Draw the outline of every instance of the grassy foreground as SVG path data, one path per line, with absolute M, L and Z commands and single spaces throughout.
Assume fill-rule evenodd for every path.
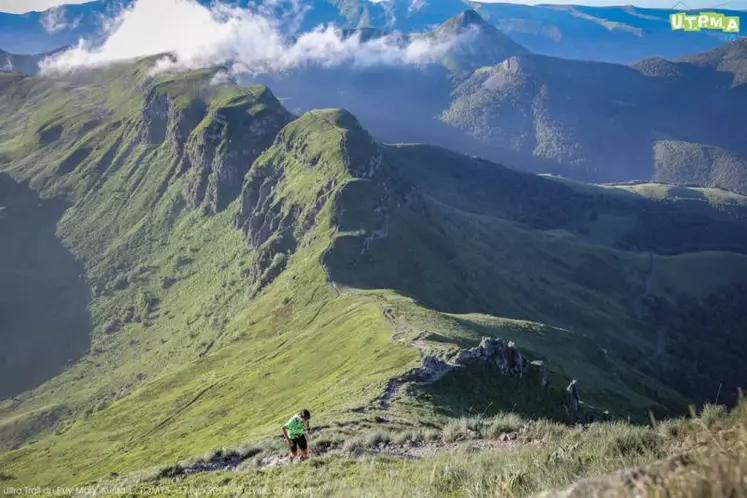
M 673 419 L 646 426 L 635 426 L 620 422 L 597 423 L 585 426 L 569 427 L 545 421 L 529 422 L 511 414 L 457 419 L 440 428 L 423 431 L 374 429 L 335 442 L 320 434 L 311 449 L 321 453 L 335 445 L 343 450 L 333 456 L 316 457 L 307 462 L 286 467 L 256 468 L 262 454 L 282 451 L 282 445 L 276 440 L 224 451 L 224 455 L 239 452 L 250 456 L 234 471 L 211 471 L 174 477 L 175 467 L 131 474 L 127 477 L 91 484 L 91 489 L 122 492 L 125 496 L 196 496 L 202 494 L 222 495 L 307 496 L 404 497 L 457 496 L 474 497 L 497 496 L 527 496 L 542 492 L 547 496 L 629 496 L 637 489 L 645 496 L 745 496 L 747 469 L 743 457 L 747 444 L 747 406 L 743 403 L 729 414 L 721 406 L 707 405 L 697 417 Z M 404 443 L 408 445 L 435 444 L 442 448 L 432 456 L 411 460 L 373 456 L 356 456 L 356 450 Z M 494 450 L 480 451 L 480 444 L 508 431 L 516 431 L 519 443 Z M 550 491 L 574 484 L 565 491 Z M 632 470 L 609 474 L 620 469 Z

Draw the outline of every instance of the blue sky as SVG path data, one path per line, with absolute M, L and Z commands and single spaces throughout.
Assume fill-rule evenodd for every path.
M 12 12 L 17 13 L 38 10 L 43 10 L 59 4 L 82 3 L 88 0 L 68 0 L 64 1 L 56 0 L 0 0 L 0 12 Z M 720 0 L 706 1 L 708 0 L 684 0 L 683 4 L 690 8 L 718 7 L 730 9 L 747 9 L 747 0 L 730 0 L 722 3 Z M 546 3 L 558 3 L 563 4 L 574 3 L 592 5 L 618 5 L 627 2 L 618 0 L 599 0 L 589 1 L 555 0 L 522 1 L 502 0 L 508 3 L 519 3 L 523 4 Z M 642 0 L 634 3 L 635 5 L 645 7 L 652 7 L 671 8 L 676 2 L 676 0 Z

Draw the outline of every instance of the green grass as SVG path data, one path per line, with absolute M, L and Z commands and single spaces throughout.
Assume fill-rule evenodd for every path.
M 276 138 L 247 132 L 261 115 L 283 122 L 290 117 L 266 89 L 210 85 L 210 70 L 149 79 L 146 61 L 82 75 L 74 84 L 35 79 L 0 81 L 10 89 L 0 95 L 0 124 L 0 153 L 3 171 L 29 183 L 42 197 L 65 197 L 71 204 L 57 224 L 57 237 L 85 269 L 85 282 L 92 294 L 89 352 L 56 377 L 0 405 L 0 464 L 8 484 L 70 485 L 149 467 L 168 465 L 220 448 L 277 437 L 279 425 L 302 406 L 312 411 L 315 424 L 351 423 L 365 447 L 396 436 L 379 432 L 371 420 L 383 414 L 378 401 L 389 380 L 419 366 L 420 351 L 445 357 L 488 336 L 513 340 L 528 359 L 546 362 L 552 388 L 547 393 L 538 389 L 536 379 L 500 379 L 491 369 L 452 372 L 431 386 L 403 385 L 386 416 L 403 431 L 452 426 L 456 438 L 475 422 L 486 435 L 517 425 L 512 410 L 529 419 L 562 417 L 562 391 L 571 379 L 579 379 L 582 399 L 590 411 L 637 418 L 682 408 L 688 397 L 637 370 L 632 362 L 655 348 L 655 332 L 635 315 L 649 272 L 649 256 L 618 245 L 625 226 L 639 226 L 640 218 L 626 217 L 603 237 L 581 232 L 588 224 L 606 225 L 605 211 L 593 222 L 586 209 L 607 205 L 592 196 L 568 196 L 570 187 L 427 147 L 385 147 L 376 145 L 351 114 L 336 109 L 309 112 L 285 126 Z M 713 252 L 663 257 L 652 286 L 695 295 L 713 292 L 740 278 L 747 265 L 744 257 Z M 195 177 L 218 189 L 222 176 L 183 159 L 183 145 L 191 154 L 239 152 L 248 158 L 235 175 L 244 182 L 214 210 L 190 209 Z M 420 463 L 374 462 L 370 473 L 356 463 L 331 459 L 323 464 L 330 475 L 349 475 L 328 489 L 337 494 L 364 484 L 383 493 L 407 472 L 423 470 Z M 424 470 L 435 478 L 415 482 L 414 490 L 453 490 L 471 476 L 468 469 L 495 469 L 482 456 L 454 465 L 445 457 Z M 155 121 L 142 118 L 154 94 L 166 95 L 172 108 L 163 144 L 144 141 Z M 522 493 L 571 478 L 570 465 L 545 482 L 500 471 L 483 484 L 513 482 Z M 247 483 L 261 483 L 266 478 L 312 480 L 321 467 L 306 466 L 286 471 L 261 471 Z M 645 458 L 655 458 L 659 447 L 646 447 L 645 429 L 610 425 L 609 434 L 642 441 Z M 585 462 L 576 476 L 640 460 L 609 453 L 599 463 Z M 713 273 L 704 290 L 686 272 L 694 268 Z M 490 427 L 461 417 L 496 416 Z M 517 452 L 523 465 L 530 465 L 530 453 Z M 393 308 L 394 323 L 384 315 Z
M 494 496 L 495 492 L 508 496 L 529 496 L 539 492 L 561 488 L 586 477 L 602 476 L 621 468 L 642 467 L 653 474 L 660 464 L 656 462 L 686 452 L 692 464 L 686 468 L 689 474 L 704 479 L 706 470 L 719 464 L 702 458 L 710 454 L 733 465 L 734 458 L 744 442 L 744 432 L 739 430 L 743 415 L 738 412 L 729 415 L 706 407 L 698 418 L 672 420 L 645 427 L 638 427 L 618 422 L 600 423 L 574 428 L 549 426 L 545 421 L 529 422 L 502 414 L 492 418 L 461 419 L 443 427 L 443 441 L 462 441 L 458 450 L 412 461 L 381 457 L 345 458 L 330 456 L 315 457 L 307 463 L 278 468 L 256 469 L 246 468 L 236 472 L 209 472 L 172 479 L 159 479 L 147 484 L 136 484 L 137 473 L 115 482 L 135 493 L 148 491 L 209 488 L 215 486 L 224 491 L 264 492 L 279 496 L 288 496 L 299 493 L 311 496 Z M 524 442 L 518 446 L 476 453 L 470 444 L 505 429 L 517 430 Z M 350 442 L 349 446 L 365 447 L 386 439 L 399 440 L 404 433 L 383 434 L 373 432 Z M 646 481 L 645 472 L 640 473 L 643 484 L 656 486 L 679 477 L 677 469 L 664 466 L 657 481 Z M 624 483 L 611 476 L 601 480 L 625 493 Z M 721 480 L 721 486 L 736 485 L 743 490 L 743 485 L 730 478 Z M 681 496 L 698 496 L 687 493 Z
M 685 294 L 700 298 L 707 296 L 732 282 L 743 282 L 747 275 L 744 268 L 745 256 L 732 253 L 721 253 L 702 252 L 675 256 L 657 258 L 657 273 L 652 283 L 652 292 L 662 295 L 670 294 L 673 292 Z
M 35 438 L 40 442 L 2 455 L 3 464 L 19 482 L 79 482 L 110 470 L 132 469 L 183 457 L 254 434 L 275 433 L 280 423 L 303 403 L 321 420 L 365 403 L 383 391 L 386 380 L 416 365 L 417 351 L 395 344 L 378 305 L 335 296 L 318 261 L 334 233 L 327 222 L 331 206 L 322 207 L 317 224 L 270 290 L 253 300 L 247 292 L 245 270 L 253 264 L 256 255 L 245 246 L 243 234 L 232 227 L 236 205 L 215 216 L 207 217 L 180 207 L 184 179 L 174 175 L 170 148 L 139 146 L 115 169 L 97 172 L 90 159 L 71 174 L 83 181 L 73 186 L 72 178 L 39 177 L 52 193 L 67 188 L 77 202 L 60 223 L 60 236 L 73 253 L 85 261 L 88 279 L 97 291 L 91 306 L 93 325 L 90 354 L 61 375 L 1 410 L 6 450 L 17 442 L 18 426 L 36 428 L 24 439 Z M 277 197 L 285 206 L 313 204 L 309 186 L 345 176 L 346 170 L 310 170 L 305 181 L 301 163 L 287 162 L 287 179 Z M 77 413 L 78 422 L 54 433 L 36 423 L 38 411 L 51 406 Z M 126 143 L 134 141 L 135 125 L 123 126 L 121 147 L 113 155 L 126 154 Z M 58 154 L 36 165 L 34 171 L 47 173 Z M 190 81 L 162 83 L 172 93 L 176 84 L 194 87 Z M 343 157 L 329 157 L 326 164 L 341 164 Z M 113 145 L 117 137 L 104 137 L 102 130 L 98 136 Z M 32 173 L 20 163 L 12 170 Z M 316 137 L 313 121 L 306 133 Z M 321 142 L 322 150 L 335 150 Z

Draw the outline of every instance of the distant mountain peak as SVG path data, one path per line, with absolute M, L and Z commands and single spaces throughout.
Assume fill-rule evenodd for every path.
M 511 56 L 531 53 L 526 48 L 517 43 L 495 26 L 487 22 L 474 10 L 468 9 L 450 19 L 439 27 L 435 32 L 436 36 L 445 37 L 455 37 L 458 41 L 444 59 L 444 65 L 453 73 L 462 77 L 466 76 L 479 67 L 496 65 Z
M 442 24 L 439 30 L 443 32 L 460 33 L 469 29 L 480 28 L 478 29 L 495 28 L 486 21 L 473 9 L 468 9 L 453 17 Z
M 49 52 L 34 54 L 14 54 L 0 49 L 0 71 L 17 73 L 27 75 L 35 75 L 39 72 L 41 62 L 48 58 L 59 54 L 71 48 L 71 46 L 64 46 Z
M 472 25 L 487 25 L 488 23 L 473 9 L 468 9 L 456 16 L 456 19 L 461 25 L 466 27 Z

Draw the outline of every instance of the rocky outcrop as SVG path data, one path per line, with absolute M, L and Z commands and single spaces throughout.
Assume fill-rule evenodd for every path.
M 497 375 L 522 379 L 516 389 L 529 389 L 535 402 L 544 406 L 559 420 L 563 419 L 571 423 L 578 423 L 584 419 L 576 381 L 574 379 L 567 388 L 558 387 L 551 389 L 547 368 L 543 361 L 528 361 L 521 353 L 513 342 L 498 338 L 483 337 L 479 345 L 469 349 L 460 349 L 449 357 L 436 357 L 431 355 L 421 341 L 426 331 L 422 331 L 421 338 L 413 342 L 413 346 L 417 346 L 421 353 L 421 366 L 389 381 L 385 393 L 379 401 L 382 408 L 387 409 L 403 384 L 411 382 L 426 384 L 435 382 L 450 373 L 465 368 L 487 366 Z M 389 320 L 394 320 L 391 310 L 386 309 L 385 314 Z M 602 419 L 610 419 L 609 414 L 605 411 Z
M 194 209 L 201 208 L 205 214 L 213 214 L 222 210 L 241 193 L 245 176 L 255 159 L 272 144 L 280 130 L 290 121 L 292 116 L 281 105 L 269 90 L 249 89 L 219 105 L 197 97 L 187 104 L 175 101 L 164 89 L 154 88 L 147 95 L 142 113 L 141 144 L 148 146 L 168 145 L 173 155 L 180 165 L 179 173 L 188 176 L 183 196 L 187 206 Z
M 537 364 L 539 369 L 540 381 L 542 387 L 544 388 L 548 388 L 549 386 L 549 380 L 546 367 L 544 361 L 538 361 Z
M 167 95 L 151 91 L 146 98 L 142 114 L 143 128 L 141 135 L 141 143 L 144 145 L 158 145 L 163 143 L 166 138 L 169 124 L 173 110 L 173 100 Z
M 256 250 L 256 258 L 251 270 L 250 275 L 256 284 L 255 291 L 259 291 L 274 280 L 286 267 L 288 259 L 296 249 L 301 239 L 315 225 L 317 216 L 324 204 L 329 200 L 334 188 L 334 182 L 329 182 L 317 192 L 315 202 L 305 213 L 302 206 L 290 202 L 280 197 L 280 190 L 285 177 L 283 168 L 270 162 L 256 166 L 247 176 L 241 196 L 239 209 L 235 217 L 235 226 L 245 234 L 247 247 Z
M 566 388 L 566 407 L 570 420 L 574 422 L 581 420 L 580 398 L 578 393 L 577 382 L 574 378 Z
M 483 337 L 479 346 L 466 350 L 460 350 L 452 361 L 457 365 L 468 365 L 480 362 L 484 363 L 488 363 L 496 367 L 502 375 L 520 377 L 524 375 L 526 367 L 525 360 L 513 342 L 489 337 Z
M 164 144 L 168 144 L 175 158 L 182 158 L 187 140 L 193 129 L 201 122 L 207 111 L 207 106 L 202 100 L 194 99 L 186 106 L 179 106 L 167 93 L 161 93 L 156 90 L 151 90 L 146 98 L 142 113 L 142 127 L 140 135 L 140 143 L 145 146 L 156 146 Z
M 251 172 L 246 181 L 239 209 L 235 219 L 237 227 L 245 233 L 248 247 L 257 248 L 267 241 L 272 233 L 279 229 L 282 220 L 280 204 L 276 202 L 275 192 L 283 178 L 283 170 L 268 164 L 257 168 Z
M 295 250 L 297 244 L 293 230 L 299 208 L 291 208 L 283 215 L 283 207 L 276 194 L 283 177 L 283 170 L 269 163 L 253 170 L 246 180 L 239 209 L 235 217 L 235 225 L 245 233 L 247 246 L 258 251 L 250 275 L 255 282 L 257 291 L 271 282 L 284 270 L 287 263 L 288 254 Z
M 186 158 L 190 172 L 188 185 L 185 190 L 185 198 L 191 207 L 202 206 L 206 213 L 215 213 L 222 210 L 240 194 L 245 176 L 255 159 L 272 143 L 280 129 L 288 122 L 288 116 L 284 113 L 263 112 L 253 116 L 245 109 L 233 107 L 218 109 L 205 118 L 189 141 Z

